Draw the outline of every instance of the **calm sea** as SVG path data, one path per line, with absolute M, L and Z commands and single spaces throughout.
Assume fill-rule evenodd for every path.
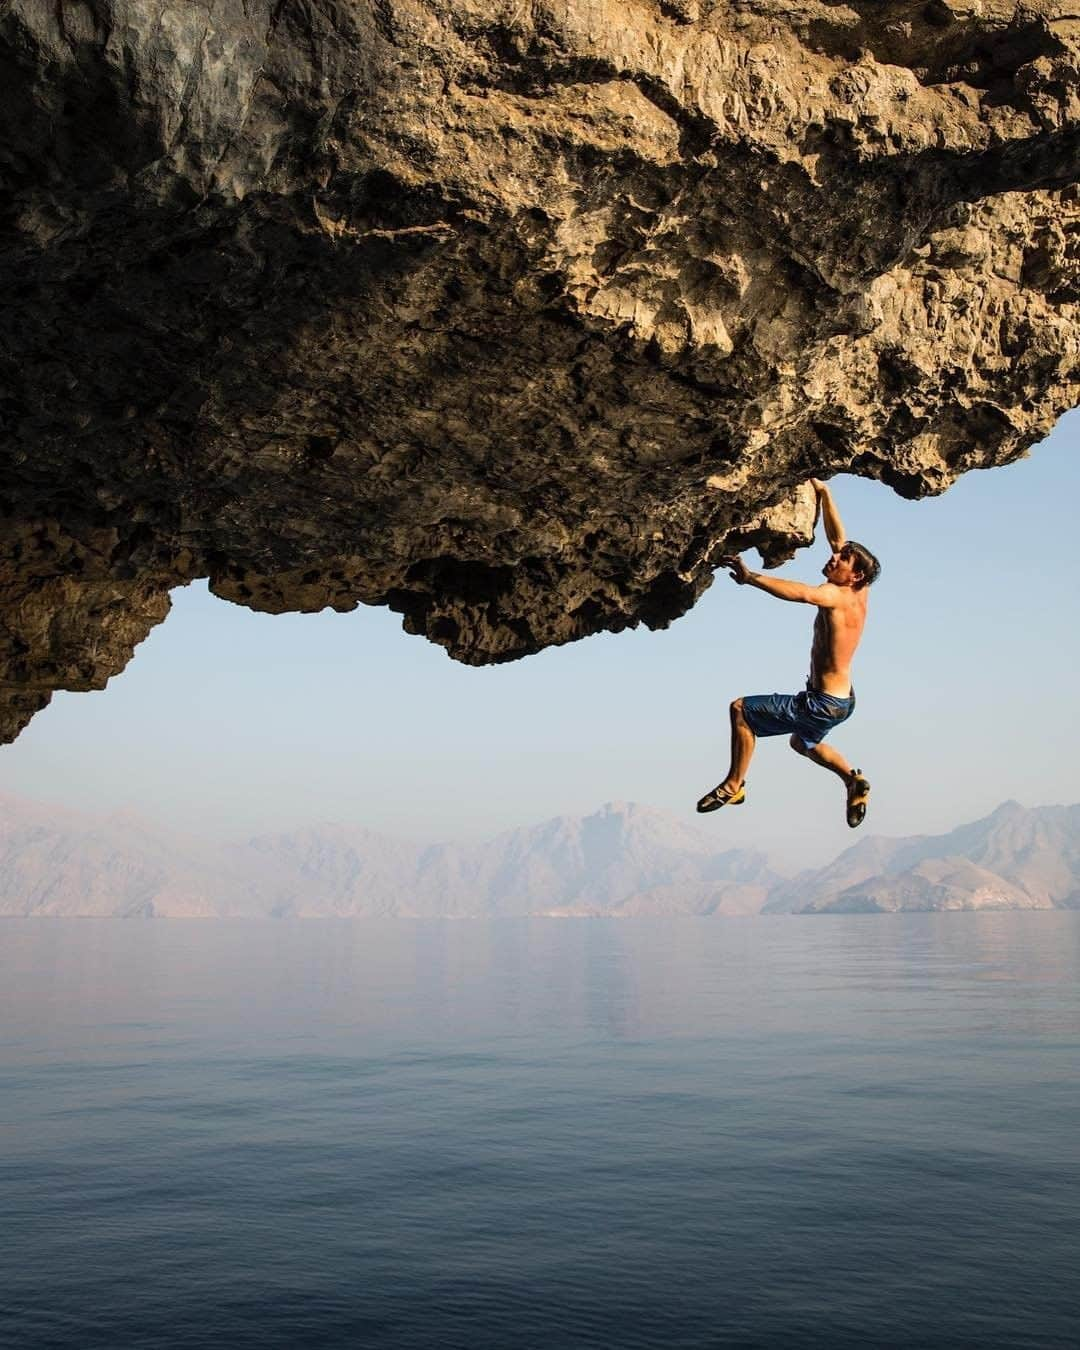
M 0 1344 L 21 1349 L 364 1347 L 500 1350 L 662 1347 L 972 1348 L 1080 1346 L 1080 913 L 794 917 L 746 921 L 324 922 L 6 921 L 0 925 Z

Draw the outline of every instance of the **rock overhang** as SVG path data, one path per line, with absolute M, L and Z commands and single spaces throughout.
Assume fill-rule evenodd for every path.
M 219 596 L 267 612 L 387 605 L 462 662 L 506 661 L 601 630 L 666 625 L 694 605 L 722 552 L 752 544 L 777 563 L 813 535 L 811 476 L 863 473 L 915 497 L 942 491 L 964 471 L 1014 460 L 1078 399 L 1079 24 L 1062 5 L 822 3 L 570 0 L 522 6 L 475 0 L 210 0 L 84 0 L 56 8 L 15 0 L 1 14 L 0 168 L 8 190 L 0 224 L 7 317 L 0 343 L 2 732 L 10 738 L 55 688 L 99 688 L 168 609 L 168 589 L 203 576 Z

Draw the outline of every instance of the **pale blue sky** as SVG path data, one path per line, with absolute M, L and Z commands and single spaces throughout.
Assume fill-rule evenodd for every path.
M 878 484 L 841 476 L 832 485 L 849 533 L 875 550 L 884 564 L 855 671 L 859 711 L 833 740 L 873 781 L 872 813 L 858 836 L 844 826 L 840 783 L 793 754 L 782 740 L 762 741 L 748 780 L 749 805 L 699 819 L 693 801 L 727 769 L 727 702 L 740 693 L 798 689 L 805 675 L 813 611 L 734 586 L 723 572 L 693 612 L 664 632 L 603 635 L 510 665 L 476 670 L 456 665 L 439 649 L 401 632 L 398 615 L 365 608 L 351 614 L 261 616 L 212 598 L 201 584 L 174 593 L 174 610 L 103 693 L 58 695 L 15 744 L 0 751 L 0 790 L 83 808 L 126 809 L 191 830 L 245 833 L 342 819 L 417 838 L 478 837 L 562 813 L 587 813 L 609 799 L 641 801 L 701 822 L 720 844 L 761 846 L 795 867 L 824 861 L 865 833 L 940 832 L 1014 797 L 1027 805 L 1080 801 L 1077 602 L 1080 413 L 1073 413 L 1026 462 L 964 478 L 942 498 L 909 504 Z M 820 542 L 780 572 L 816 581 L 827 552 Z

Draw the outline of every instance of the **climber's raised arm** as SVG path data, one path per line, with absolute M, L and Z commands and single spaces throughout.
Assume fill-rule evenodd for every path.
M 825 483 L 816 479 L 810 479 L 811 484 L 816 494 L 821 511 L 822 521 L 827 539 L 833 551 L 838 551 L 846 541 L 846 533 L 829 489 Z

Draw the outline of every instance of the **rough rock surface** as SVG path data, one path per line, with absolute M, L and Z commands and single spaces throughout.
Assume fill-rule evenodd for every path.
M 204 575 L 224 598 L 267 611 L 384 603 L 463 662 L 503 661 L 604 629 L 666 624 L 694 604 L 723 549 L 757 543 L 771 563 L 810 539 L 809 474 L 865 473 L 912 497 L 941 491 L 963 471 L 1015 459 L 1078 400 L 1080 18 L 1068 4 L 948 0 L 647 0 L 7 0 L 0 4 L 0 281 L 6 312 L 0 336 L 0 734 L 11 737 L 54 688 L 99 688 L 168 609 L 168 588 Z

